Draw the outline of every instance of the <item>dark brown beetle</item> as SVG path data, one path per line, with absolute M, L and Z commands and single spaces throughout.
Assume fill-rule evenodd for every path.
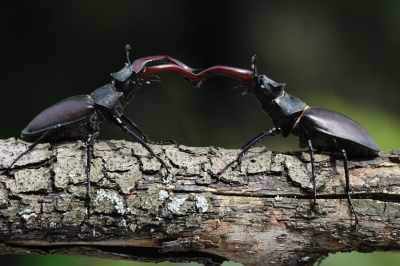
M 176 144 L 175 140 L 169 140 L 157 142 L 149 140 L 146 134 L 131 120 L 123 114 L 124 107 L 131 101 L 135 94 L 145 83 L 149 83 L 149 80 L 159 78 L 154 74 L 170 71 L 180 72 L 187 77 L 196 77 L 192 75 L 196 70 L 192 69 L 181 62 L 171 57 L 162 55 L 146 57 L 138 59 L 130 64 L 129 57 L 130 46 L 126 46 L 128 62 L 123 69 L 118 72 L 111 74 L 113 79 L 112 82 L 96 90 L 89 95 L 84 95 L 74 96 L 64 100 L 48 108 L 35 117 L 22 132 L 21 138 L 33 142 L 26 151 L 18 155 L 12 162 L 6 171 L 9 171 L 16 162 L 23 156 L 31 150 L 39 143 L 47 140 L 60 141 L 82 139 L 86 140 L 88 196 L 90 199 L 90 169 L 92 144 L 93 140 L 99 133 L 99 124 L 104 121 L 114 124 L 133 137 L 154 157 L 159 161 L 166 170 L 168 175 L 170 175 L 169 169 L 163 160 L 157 155 L 153 151 L 147 143 L 159 144 L 164 143 L 171 143 Z M 139 132 L 141 137 L 134 133 L 127 125 L 123 124 L 122 119 Z M 147 66 L 152 63 L 154 66 Z
M 284 91 L 285 83 L 278 83 L 270 79 L 264 75 L 258 75 L 256 65 L 256 56 L 252 57 L 252 71 L 220 65 L 209 68 L 197 73 L 198 79 L 188 78 L 195 86 L 200 86 L 203 81 L 208 78 L 215 75 L 223 75 L 237 78 L 243 81 L 243 86 L 247 90 L 243 93 L 254 95 L 260 103 L 262 109 L 266 114 L 270 116 L 274 124 L 273 128 L 263 132 L 249 141 L 241 147 L 242 151 L 240 152 L 235 160 L 231 162 L 218 173 L 219 176 L 228 169 L 234 162 L 240 163 L 242 156 L 258 142 L 262 139 L 267 136 L 281 135 L 287 137 L 290 133 L 300 138 L 299 146 L 302 148 L 308 147 L 311 159 L 314 196 L 314 207 L 316 199 L 316 176 L 314 154 L 314 149 L 326 152 L 340 152 L 343 158 L 346 182 L 346 192 L 348 201 L 355 218 L 355 224 L 358 224 L 358 219 L 354 209 L 350 194 L 350 186 L 347 162 L 347 156 L 364 158 L 378 156 L 380 149 L 367 131 L 354 121 L 347 117 L 339 113 L 322 108 L 308 106 L 301 100 L 289 94 Z

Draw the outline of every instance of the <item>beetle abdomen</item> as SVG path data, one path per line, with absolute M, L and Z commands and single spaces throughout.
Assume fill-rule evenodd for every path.
M 319 150 L 331 152 L 340 148 L 346 150 L 347 154 L 355 156 L 359 155 L 370 156 L 376 156 L 380 150 L 375 141 L 366 130 L 353 120 L 339 113 L 327 109 L 315 107 L 311 107 L 306 110 L 301 119 L 299 125 L 298 133 L 301 143 L 303 143 L 309 139 L 312 141 L 313 147 Z
M 95 125 L 87 127 L 89 122 L 98 116 L 93 105 L 93 101 L 89 95 L 81 95 L 68 98 L 46 109 L 34 118 L 21 133 L 22 138 L 27 139 L 36 139 L 45 133 L 46 131 L 59 125 L 58 133 L 48 138 L 51 139 L 55 139 L 60 137 L 73 138 L 80 136 L 83 136 L 82 133 L 87 133 L 89 130 L 94 129 Z

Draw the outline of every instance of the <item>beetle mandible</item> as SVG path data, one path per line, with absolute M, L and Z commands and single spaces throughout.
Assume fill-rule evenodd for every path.
M 124 68 L 118 72 L 111 74 L 112 78 L 112 82 L 95 90 L 89 95 L 81 95 L 68 98 L 46 109 L 34 118 L 21 133 L 21 138 L 33 142 L 26 150 L 17 156 L 6 170 L 6 172 L 10 171 L 16 162 L 23 156 L 33 149 L 37 144 L 46 140 L 51 141 L 60 141 L 80 139 L 84 139 L 86 143 L 87 162 L 87 168 L 86 166 L 88 198 L 90 201 L 90 171 L 92 147 L 94 139 L 99 133 L 99 124 L 104 121 L 114 124 L 141 144 L 151 155 L 157 159 L 166 170 L 168 176 L 170 174 L 169 169 L 164 161 L 157 155 L 153 151 L 147 143 L 157 144 L 168 143 L 176 144 L 175 140 L 169 140 L 157 142 L 151 141 L 147 136 L 133 121 L 123 114 L 123 110 L 143 84 L 147 84 L 152 80 L 158 80 L 156 74 L 169 71 L 174 71 L 182 73 L 186 77 L 190 77 L 194 78 L 193 73 L 198 71 L 187 66 L 181 62 L 171 57 L 163 55 L 151 56 L 138 59 L 131 63 L 129 59 L 129 52 L 131 48 L 127 44 L 126 49 L 128 63 L 126 63 Z M 121 121 L 123 120 L 133 128 L 142 136 L 140 137 Z M 152 63 L 154 66 L 147 66 Z
M 310 154 L 312 170 L 312 174 L 314 197 L 314 207 L 316 203 L 316 175 L 314 153 L 314 149 L 319 151 L 330 152 L 338 152 L 342 155 L 345 174 L 346 185 L 345 189 L 350 208 L 355 218 L 355 226 L 359 223 L 356 215 L 350 194 L 350 187 L 347 156 L 359 157 L 363 158 L 379 156 L 380 149 L 368 132 L 357 123 L 351 119 L 339 113 L 327 109 L 316 107 L 311 107 L 299 99 L 289 94 L 284 91 L 285 83 L 277 83 L 266 76 L 257 74 L 256 59 L 255 54 L 252 58 L 252 71 L 221 65 L 214 66 L 197 73 L 198 79 L 188 78 L 195 86 L 200 86 L 203 81 L 208 78 L 215 75 L 223 75 L 237 78 L 243 81 L 243 87 L 247 88 L 243 94 L 250 94 L 255 96 L 259 102 L 262 110 L 271 117 L 274 125 L 271 129 L 265 131 L 253 138 L 241 147 L 241 151 L 235 159 L 226 165 L 223 169 L 218 172 L 218 176 L 223 174 L 229 167 L 235 163 L 239 163 L 244 154 L 263 138 L 267 136 L 281 135 L 286 138 L 291 133 L 299 138 L 299 146 L 303 148 L 307 147 Z

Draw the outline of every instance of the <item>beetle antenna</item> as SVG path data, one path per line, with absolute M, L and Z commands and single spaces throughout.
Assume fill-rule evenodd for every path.
M 125 47 L 127 56 L 127 60 L 130 66 L 131 63 L 130 60 L 129 55 L 131 48 L 129 44 L 128 43 Z
M 253 75 L 256 77 L 258 77 L 257 65 L 256 64 L 257 57 L 258 56 L 254 55 L 252 57 L 252 63 L 251 67 L 253 71 Z

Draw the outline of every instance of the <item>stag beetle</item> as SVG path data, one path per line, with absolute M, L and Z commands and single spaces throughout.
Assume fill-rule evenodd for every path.
M 215 75 L 223 75 L 237 78 L 243 81 L 243 86 L 245 90 L 244 94 L 250 94 L 255 96 L 259 102 L 263 111 L 270 116 L 275 126 L 253 138 L 241 147 L 242 151 L 238 154 L 237 158 L 229 163 L 223 169 L 218 172 L 218 176 L 227 170 L 235 162 L 239 163 L 244 154 L 263 138 L 267 136 L 281 135 L 286 138 L 291 133 L 299 138 L 299 146 L 302 148 L 308 147 L 311 160 L 314 197 L 314 207 L 316 203 L 316 175 L 314 155 L 314 150 L 328 152 L 339 152 L 343 158 L 346 183 L 346 192 L 348 201 L 355 218 L 355 225 L 359 223 L 356 215 L 350 194 L 350 187 L 347 156 L 370 157 L 379 156 L 380 149 L 367 131 L 354 121 L 347 117 L 339 113 L 319 107 L 309 107 L 306 103 L 284 91 L 285 83 L 278 83 L 270 79 L 264 75 L 258 75 L 256 64 L 256 56 L 252 56 L 252 71 L 242 69 L 219 65 L 209 68 L 197 73 L 197 79 L 187 78 L 196 86 L 200 86 L 203 81 L 208 78 Z
M 170 175 L 169 169 L 163 160 L 157 155 L 153 151 L 147 143 L 157 144 L 168 143 L 176 144 L 174 140 L 169 140 L 157 142 L 151 141 L 143 131 L 131 120 L 123 114 L 124 108 L 132 99 L 137 91 L 141 88 L 144 83 L 149 84 L 152 79 L 158 80 L 157 73 L 172 71 L 179 72 L 190 78 L 196 70 L 171 57 L 162 55 L 146 57 L 138 59 L 130 63 L 129 56 L 130 46 L 126 45 L 127 62 L 124 68 L 118 72 L 111 74 L 112 78 L 112 82 L 104 86 L 97 89 L 89 95 L 81 95 L 68 98 L 46 109 L 34 118 L 22 132 L 21 137 L 26 140 L 34 142 L 25 151 L 17 156 L 12 162 L 6 171 L 9 171 L 16 162 L 23 156 L 33 149 L 37 144 L 46 140 L 53 141 L 59 141 L 79 139 L 85 138 L 86 144 L 87 162 L 87 166 L 86 170 L 87 178 L 88 199 L 90 200 L 90 172 L 92 144 L 94 139 L 99 133 L 99 124 L 104 121 L 114 124 L 125 132 L 133 137 L 154 157 L 159 161 L 166 170 L 168 175 Z M 132 126 L 142 136 L 140 137 L 131 130 L 127 125 L 123 124 L 122 120 Z M 150 64 L 159 64 L 157 65 L 146 67 Z

